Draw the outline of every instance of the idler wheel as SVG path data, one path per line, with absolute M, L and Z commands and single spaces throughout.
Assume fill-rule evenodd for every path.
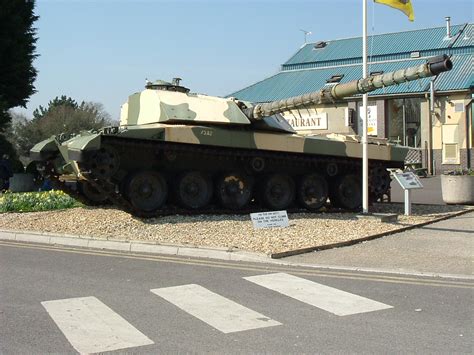
M 149 171 L 143 171 L 137 173 L 130 178 L 127 188 L 127 196 L 133 207 L 143 213 L 151 213 L 156 211 L 164 205 L 168 194 L 168 189 L 166 181 L 161 173 Z
M 375 199 L 381 197 L 389 191 L 390 187 L 391 180 L 389 172 L 385 168 L 381 167 L 377 167 L 370 170 L 369 181 L 369 188 L 371 193 Z
M 314 211 L 320 209 L 325 203 L 328 197 L 328 186 L 327 182 L 325 178 L 318 174 L 310 174 L 302 177 L 297 188 L 297 198 L 300 205 L 306 209 Z
M 107 199 L 107 195 L 100 192 L 93 186 L 89 183 L 85 181 L 79 181 L 78 184 L 79 190 L 92 205 L 97 205 L 106 203 Z
M 349 174 L 341 177 L 336 181 L 331 191 L 330 199 L 333 206 L 338 207 L 349 210 L 356 210 L 360 208 L 362 203 L 362 187 L 360 178 L 353 174 Z
M 212 181 L 208 176 L 198 171 L 191 171 L 183 173 L 179 176 L 175 188 L 175 193 L 178 203 L 182 205 L 183 207 L 191 209 L 198 209 L 208 205 L 212 197 L 213 191 Z
M 118 171 L 120 164 L 120 157 L 116 149 L 109 145 L 105 145 L 95 152 L 92 155 L 87 161 L 87 165 L 91 172 L 95 177 L 102 178 L 108 178 L 114 175 Z
M 248 205 L 252 197 L 253 181 L 250 177 L 244 174 L 235 172 L 225 174 L 218 179 L 216 186 L 216 193 L 219 203 L 225 208 L 236 210 L 241 209 Z
M 261 198 L 264 205 L 268 208 L 272 210 L 280 210 L 285 209 L 292 204 L 295 198 L 295 185 L 293 179 L 289 175 L 276 173 L 266 177 L 263 183 L 261 194 Z

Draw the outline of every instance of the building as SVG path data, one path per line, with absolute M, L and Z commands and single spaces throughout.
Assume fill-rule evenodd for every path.
M 370 74 L 392 71 L 424 63 L 429 57 L 446 54 L 450 56 L 453 63 L 453 69 L 434 78 L 427 78 L 399 85 L 379 89 L 369 94 L 368 115 L 368 134 L 374 137 L 388 139 L 414 148 L 407 163 L 415 163 L 428 169 L 431 174 L 438 174 L 447 170 L 473 168 L 474 153 L 473 144 L 474 138 L 472 104 L 474 81 L 474 24 L 451 25 L 447 17 L 446 26 L 403 32 L 375 35 L 368 38 L 369 70 Z M 276 74 L 230 95 L 239 99 L 254 102 L 268 102 L 315 91 L 327 85 L 359 79 L 362 74 L 362 37 L 345 39 L 328 40 L 305 44 L 287 61 L 281 66 L 281 70 Z M 287 112 L 283 115 L 295 129 L 304 134 L 326 133 L 359 134 L 362 126 L 360 115 L 362 96 L 357 95 L 335 105 L 315 106 L 293 112 Z

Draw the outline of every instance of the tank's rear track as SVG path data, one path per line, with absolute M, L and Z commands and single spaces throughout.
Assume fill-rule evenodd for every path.
M 272 209 L 279 209 L 277 204 L 270 207 L 262 196 L 273 196 L 274 192 L 266 193 L 268 184 L 275 187 L 275 182 L 269 184 L 268 180 L 275 175 L 280 175 L 277 180 L 285 186 L 286 180 L 281 175 L 292 177 L 297 189 L 302 189 L 300 176 L 313 173 L 317 173 L 327 181 L 329 186 L 329 198 L 334 201 L 338 200 L 335 196 L 338 185 L 345 176 L 351 175 L 348 191 L 356 189 L 355 194 L 359 197 L 361 164 L 360 159 L 340 158 L 328 156 L 255 150 L 237 149 L 165 142 L 135 140 L 103 135 L 101 153 L 89 156 L 79 163 L 82 177 L 107 200 L 136 216 L 147 217 L 175 214 L 204 214 L 247 213 Z M 254 192 L 259 190 L 260 194 L 253 193 L 249 203 L 239 208 L 223 206 L 213 198 L 210 203 L 202 206 L 182 207 L 183 199 L 176 197 L 184 194 L 177 185 L 177 180 L 196 179 L 200 183 L 200 175 L 205 176 L 213 184 L 210 190 L 216 194 L 215 180 L 226 172 L 236 172 L 253 180 Z M 131 183 L 140 186 L 140 178 L 155 176 L 155 171 L 163 175 L 168 191 L 165 204 L 157 209 L 142 209 L 140 201 L 136 202 L 139 197 L 130 198 Z M 386 167 L 397 167 L 391 162 L 370 160 L 369 192 L 371 201 L 379 200 L 390 194 L 390 177 L 386 171 Z M 60 188 L 86 203 L 91 204 L 82 194 L 71 190 L 61 181 L 59 175 L 51 174 L 48 176 L 59 184 Z M 295 202 L 281 208 L 291 211 L 302 211 Z M 340 211 L 336 206 L 316 203 L 317 208 L 310 210 L 319 210 L 324 205 L 330 209 Z M 354 210 L 360 207 L 360 197 L 358 201 L 349 208 L 343 204 L 342 209 Z M 112 152 L 112 164 L 103 157 Z M 218 191 L 219 197 L 226 194 Z M 288 192 L 280 191 L 283 195 Z M 357 179 L 356 187 L 354 175 Z M 267 203 L 261 204 L 264 199 Z

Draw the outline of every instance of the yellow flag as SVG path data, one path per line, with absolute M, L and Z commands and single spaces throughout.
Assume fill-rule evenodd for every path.
M 373 0 L 377 3 L 381 3 L 400 10 L 407 15 L 410 21 L 414 21 L 414 11 L 412 5 L 411 0 Z

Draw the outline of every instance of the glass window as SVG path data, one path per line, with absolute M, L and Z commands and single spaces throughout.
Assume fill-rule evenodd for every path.
M 421 105 L 422 99 L 418 98 L 405 98 L 401 99 L 395 99 L 387 100 L 388 130 L 388 138 L 391 140 L 407 146 L 416 147 L 421 147 Z

